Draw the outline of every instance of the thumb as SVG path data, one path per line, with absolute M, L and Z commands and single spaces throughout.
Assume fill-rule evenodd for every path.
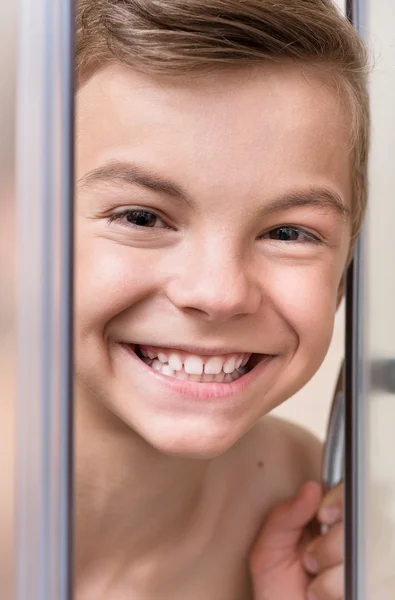
M 307 482 L 295 497 L 275 507 L 271 512 L 253 548 L 251 555 L 251 569 L 256 573 L 284 562 L 293 559 L 299 543 L 305 528 L 314 517 L 319 507 L 322 496 L 321 486 L 314 482 Z

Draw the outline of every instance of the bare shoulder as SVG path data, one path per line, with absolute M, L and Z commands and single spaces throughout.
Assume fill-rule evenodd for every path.
M 219 458 L 213 479 L 222 486 L 220 518 L 219 535 L 222 556 L 228 556 L 236 547 L 240 555 L 248 556 L 254 542 L 271 510 L 280 503 L 294 496 L 306 480 L 320 480 L 322 447 L 320 441 L 308 431 L 290 422 L 267 415 L 258 423 L 231 449 Z
M 270 467 L 277 469 L 281 468 L 285 476 L 290 477 L 292 473 L 297 482 L 301 485 L 308 479 L 319 481 L 321 472 L 322 454 L 323 445 L 315 435 L 306 429 L 289 421 L 268 415 L 261 420 L 255 427 L 255 431 L 251 431 L 251 444 L 265 447 Z
M 254 426 L 241 442 L 237 451 L 238 459 L 238 479 L 243 478 L 243 488 L 249 490 L 250 508 L 254 505 L 257 512 L 262 516 L 276 504 L 294 495 L 307 480 L 320 481 L 322 457 L 322 443 L 309 431 L 291 422 L 270 415 L 263 418 L 258 424 Z

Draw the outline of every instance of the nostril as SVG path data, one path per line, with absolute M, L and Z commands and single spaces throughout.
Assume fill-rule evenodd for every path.
M 210 320 L 211 316 L 211 315 L 209 311 L 202 308 L 195 307 L 191 306 L 184 306 L 182 310 L 188 314 L 192 316 L 200 316 Z

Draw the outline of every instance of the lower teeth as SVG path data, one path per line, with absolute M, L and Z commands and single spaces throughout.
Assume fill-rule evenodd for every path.
M 139 358 L 154 370 L 163 374 L 163 375 L 179 379 L 200 382 L 229 383 L 238 379 L 246 373 L 247 369 L 244 367 L 234 370 L 231 374 L 226 374 L 222 371 L 216 375 L 209 375 L 204 373 L 201 375 L 193 375 L 189 374 L 183 369 L 179 371 L 174 371 L 168 364 L 164 364 L 157 359 L 151 359 L 141 356 Z

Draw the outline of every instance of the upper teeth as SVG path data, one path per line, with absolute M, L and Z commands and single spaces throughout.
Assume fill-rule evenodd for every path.
M 152 360 L 155 359 L 164 365 L 167 365 L 176 372 L 183 370 L 190 375 L 202 375 L 203 373 L 209 375 L 214 375 L 222 373 L 230 374 L 241 367 L 244 367 L 252 354 L 236 354 L 232 355 L 204 356 L 193 355 L 172 350 L 166 352 L 166 349 L 156 349 L 153 347 L 140 347 L 140 351 L 143 356 Z

